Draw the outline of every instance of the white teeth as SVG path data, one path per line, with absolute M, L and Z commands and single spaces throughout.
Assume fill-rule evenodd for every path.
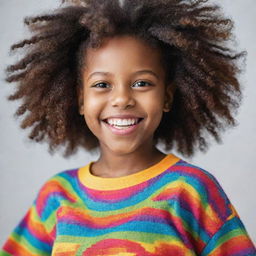
M 112 118 L 114 119 L 107 119 L 107 123 L 111 125 L 118 126 L 128 126 L 133 125 L 137 123 L 139 119 L 120 119 L 114 118 L 116 119 Z

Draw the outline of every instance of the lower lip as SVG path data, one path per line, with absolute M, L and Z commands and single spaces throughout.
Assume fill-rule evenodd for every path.
M 129 127 L 124 129 L 120 129 L 116 128 L 105 122 L 103 122 L 112 132 L 113 133 L 116 135 L 128 135 L 135 131 L 140 124 L 143 120 L 138 123 Z

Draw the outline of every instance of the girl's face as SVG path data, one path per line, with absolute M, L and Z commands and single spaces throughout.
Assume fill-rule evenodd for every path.
M 153 135 L 160 122 L 163 112 L 165 96 L 165 73 L 161 63 L 161 55 L 158 49 L 153 48 L 143 41 L 131 36 L 125 35 L 105 39 L 103 44 L 99 49 L 87 48 L 85 55 L 85 67 L 82 75 L 83 79 L 83 89 L 79 94 L 79 98 L 80 114 L 84 115 L 85 121 L 89 128 L 98 139 L 100 144 L 101 151 L 110 152 L 117 154 L 128 154 L 140 150 L 151 150 L 153 145 Z

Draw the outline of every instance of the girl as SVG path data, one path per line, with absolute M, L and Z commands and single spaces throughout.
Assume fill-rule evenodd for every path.
M 7 68 L 9 82 L 19 82 L 15 93 L 8 98 L 12 100 L 24 99 L 16 115 L 28 114 L 22 123 L 21 128 L 34 127 L 29 137 L 37 141 L 47 140 L 52 152 L 60 145 L 66 144 L 66 156 L 73 154 L 80 145 L 89 150 L 100 148 L 100 159 L 77 169 L 63 171 L 48 180 L 40 190 L 32 206 L 5 243 L 0 255 L 136 255 L 140 256 L 153 255 L 161 256 L 168 255 L 256 255 L 256 250 L 237 212 L 215 177 L 205 170 L 189 163 L 171 153 L 166 155 L 157 148 L 158 143 L 163 143 L 168 151 L 176 146 L 178 152 L 186 156 L 192 156 L 196 148 L 207 150 L 206 132 L 210 133 L 218 142 L 220 133 L 226 126 L 236 124 L 231 112 L 238 107 L 241 96 L 240 85 L 237 79 L 239 69 L 236 62 L 245 53 L 233 53 L 225 43 L 231 36 L 232 22 L 221 15 L 217 5 L 205 5 L 205 0 L 190 1 L 168 0 L 126 0 L 121 4 L 116 0 L 71 1 L 51 14 L 24 19 L 34 36 L 14 45 L 11 49 L 26 48 L 25 56 L 18 62 Z

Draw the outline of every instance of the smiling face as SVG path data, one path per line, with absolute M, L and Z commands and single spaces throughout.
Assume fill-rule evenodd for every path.
M 98 139 L 100 144 L 101 152 L 111 152 L 114 154 L 127 154 L 143 150 L 151 150 L 153 146 L 153 135 L 161 120 L 164 108 L 165 92 L 165 73 L 161 61 L 161 55 L 159 50 L 150 46 L 140 39 L 126 35 L 105 39 L 103 45 L 98 49 L 87 48 L 85 55 L 85 67 L 82 74 L 83 82 L 83 88 L 79 94 L 79 111 L 84 117 L 87 125 L 92 132 Z

